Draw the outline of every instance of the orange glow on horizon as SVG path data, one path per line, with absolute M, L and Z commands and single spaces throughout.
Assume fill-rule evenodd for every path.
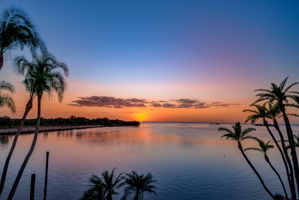
M 147 114 L 143 113 L 136 113 L 134 114 L 135 120 L 142 122 L 147 120 L 148 119 Z

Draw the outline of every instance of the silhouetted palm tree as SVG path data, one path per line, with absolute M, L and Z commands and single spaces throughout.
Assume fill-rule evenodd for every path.
M 257 101 L 256 102 L 266 101 L 272 103 L 276 103 L 280 110 L 282 114 L 285 124 L 291 151 L 291 155 L 293 163 L 293 167 L 294 169 L 297 186 L 297 190 L 299 193 L 299 168 L 297 154 L 295 148 L 295 144 L 293 136 L 293 132 L 291 126 L 288 116 L 286 112 L 286 107 L 289 103 L 289 99 L 293 97 L 297 92 L 290 91 L 290 89 L 294 86 L 298 84 L 298 82 L 293 83 L 287 86 L 286 87 L 286 83 L 288 79 L 288 77 L 287 77 L 278 85 L 274 83 L 271 83 L 271 88 L 269 89 L 258 89 L 255 91 L 262 92 L 255 95 L 259 97 Z
M 153 176 L 149 173 L 145 175 L 143 174 L 140 175 L 134 171 L 130 172 L 132 173 L 127 173 L 124 179 L 123 185 L 125 185 L 125 192 L 123 198 L 122 196 L 122 200 L 125 200 L 132 193 L 134 193 L 134 197 L 133 200 L 142 200 L 143 198 L 144 193 L 151 193 L 155 195 L 157 195 L 156 190 L 156 188 L 154 184 L 157 181 L 153 180 Z
M 296 195 L 294 182 L 293 169 L 289 156 L 285 147 L 284 141 L 284 137 L 280 131 L 276 118 L 280 113 L 278 107 L 279 106 L 274 105 L 271 103 L 266 103 L 262 105 L 252 104 L 251 106 L 255 107 L 255 111 L 250 109 L 244 110 L 244 112 L 249 112 L 253 113 L 252 115 L 248 116 L 249 117 L 245 120 L 246 122 L 250 121 L 254 124 L 257 120 L 262 120 L 263 124 L 266 128 L 271 137 L 279 151 L 281 155 L 285 168 L 287 174 L 287 178 L 292 196 L 293 199 L 296 199 Z M 269 126 L 267 119 L 272 119 L 275 127 L 278 131 L 280 136 L 280 140 L 282 141 L 282 149 L 280 146 L 276 138 L 272 132 Z
M 14 138 L 9 152 L 6 159 L 3 169 L 0 184 L 0 197 L 2 193 L 4 188 L 6 178 L 8 169 L 10 162 L 12 156 L 18 140 L 18 138 L 20 134 L 28 114 L 32 108 L 33 100 L 36 95 L 36 91 L 35 90 L 36 86 L 34 85 L 36 80 L 31 77 L 32 76 L 28 76 L 24 79 L 23 83 L 25 86 L 26 91 L 29 93 L 29 98 L 25 108 L 25 110 Z M 33 72 L 28 71 L 34 69 L 34 67 L 28 67 L 32 64 L 23 57 L 17 57 L 15 60 L 16 67 L 19 73 L 23 75 L 24 75 L 26 71 L 27 75 Z
M 263 141 L 255 137 L 251 137 L 254 139 L 258 142 L 259 146 L 257 149 L 257 147 L 253 147 L 244 149 L 245 151 L 249 150 L 253 150 L 261 152 L 265 155 L 264 156 L 265 161 L 266 161 L 277 176 L 283 188 L 284 193 L 286 198 L 288 199 L 288 196 L 286 191 L 285 186 L 280 175 L 273 165 L 272 164 L 267 154 L 268 150 L 269 150 L 275 147 L 269 143 L 271 142 L 269 141 L 266 143 Z
M 90 179 L 89 183 L 90 181 L 89 189 L 84 193 L 82 198 L 80 199 L 83 200 L 104 200 L 104 190 L 103 183 L 102 179 L 97 176 L 93 175 Z
M 4 107 L 4 106 L 9 108 L 12 112 L 15 112 L 15 105 L 13 100 L 11 96 L 8 95 L 1 92 L 1 90 L 6 90 L 12 93 L 14 92 L 14 88 L 13 85 L 5 81 L 1 81 L 0 84 L 0 107 Z
M 293 135 L 295 143 L 295 147 L 299 147 L 299 134 L 297 135 Z M 290 146 L 289 145 L 285 148 L 290 149 Z M 286 142 L 288 142 L 287 139 Z
M 121 187 L 122 175 L 123 174 L 119 174 L 117 177 L 115 174 L 115 170 L 114 168 L 111 172 L 111 174 L 109 171 L 105 171 L 101 174 L 102 178 L 102 185 L 104 193 L 104 199 L 107 200 L 112 200 L 112 196 L 118 194 L 118 193 L 116 190 Z
M 298 135 L 294 135 L 295 145 L 297 147 L 299 147 L 299 133 Z
M 295 184 L 293 166 L 289 155 L 287 150 L 287 146 L 285 143 L 285 139 L 283 134 L 278 123 L 277 119 L 281 117 L 281 112 L 278 105 L 277 104 L 267 103 L 268 107 L 268 114 L 271 119 L 272 119 L 273 123 L 274 126 L 278 133 L 279 133 L 281 146 L 283 150 L 285 156 L 289 169 L 288 178 L 290 182 L 289 183 L 292 196 L 293 199 L 296 199 Z
M 222 131 L 227 132 L 227 133 L 221 136 L 226 138 L 237 142 L 238 146 L 238 148 L 248 164 L 256 175 L 261 183 L 263 187 L 266 191 L 271 197 L 271 198 L 275 199 L 275 197 L 265 184 L 264 181 L 259 173 L 255 168 L 245 153 L 242 146 L 242 143 L 241 143 L 243 140 L 251 138 L 251 136 L 248 136 L 249 133 L 256 130 L 253 128 L 249 128 L 243 129 L 239 121 L 232 126 L 232 130 L 228 129 L 229 128 L 222 127 L 218 128 L 218 131 Z
M 24 58 L 25 61 L 30 64 L 23 66 L 28 68 L 25 77 L 26 80 L 31 80 L 34 84 L 34 90 L 37 97 L 38 110 L 37 113 L 37 123 L 35 132 L 31 146 L 25 158 L 14 182 L 8 197 L 8 200 L 12 199 L 14 195 L 18 185 L 28 161 L 32 154 L 36 145 L 37 140 L 40 127 L 41 111 L 41 102 L 43 95 L 45 92 L 50 94 L 53 91 L 57 93 L 60 101 L 62 100 L 65 87 L 65 82 L 63 74 L 57 69 L 62 69 L 64 75 L 68 75 L 68 69 L 66 65 L 56 60 L 56 58 L 48 54 L 41 57 L 36 57 L 31 63 Z
M 35 26 L 25 12 L 20 9 L 14 7 L 10 7 L 12 8 L 5 9 L 0 19 L 0 71 L 3 66 L 3 56 L 6 51 L 11 49 L 18 48 L 22 48 L 25 46 L 29 47 L 33 55 L 35 55 L 35 49 L 39 47 L 44 54 L 46 52 L 46 48 L 44 43 L 38 33 Z

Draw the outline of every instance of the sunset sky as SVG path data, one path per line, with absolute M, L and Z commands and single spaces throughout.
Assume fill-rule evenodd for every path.
M 138 0 L 134 1 L 114 0 L 91 0 L 87 1 L 79 0 L 0 0 L 0 10 L 10 6 L 16 6 L 25 10 L 37 26 L 51 53 L 70 67 L 70 74 L 67 80 L 67 89 L 62 103 L 58 103 L 57 97 L 53 94 L 50 98 L 46 95 L 43 100 L 43 117 L 67 117 L 71 115 L 83 116 L 91 118 L 102 117 L 117 118 L 125 120 L 158 121 L 172 121 L 231 122 L 244 119 L 246 115 L 242 112 L 255 98 L 254 88 L 267 88 L 270 82 L 278 82 L 290 75 L 290 81 L 299 81 L 299 1 L 253 0 L 193 0 Z M 22 76 L 17 75 L 11 61 L 17 55 L 30 55 L 26 51 L 11 51 L 5 54 L 5 63 L 0 75 L 1 80 L 7 80 L 15 85 L 17 91 L 13 94 L 17 107 L 17 111 L 14 115 L 6 109 L 2 109 L 2 115 L 21 118 L 27 98 L 22 82 Z M 35 117 L 35 109 L 31 112 L 30 117 Z

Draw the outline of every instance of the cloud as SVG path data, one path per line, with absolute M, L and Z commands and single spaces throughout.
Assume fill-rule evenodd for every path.
M 241 105 L 236 103 L 232 104 L 225 103 L 219 102 L 213 102 L 212 101 L 211 106 L 218 107 L 225 107 L 236 106 Z
M 88 97 L 80 97 L 76 100 L 72 101 L 74 103 L 70 104 L 76 106 L 103 107 L 116 108 L 133 107 L 146 107 L 146 105 L 147 101 L 143 99 L 132 98 L 126 99 L 112 97 L 104 96 L 92 96 Z
M 210 107 L 206 102 L 198 101 L 200 100 L 190 99 L 185 98 L 183 99 L 179 99 L 175 101 L 178 103 L 178 108 L 206 108 Z
M 78 97 L 78 99 L 74 101 L 69 105 L 83 107 L 81 106 L 96 107 L 121 108 L 132 107 L 143 107 L 160 108 L 158 107 L 167 108 L 186 108 L 203 109 L 213 107 L 225 107 L 236 106 L 240 104 L 232 103 L 212 102 L 211 103 L 200 101 L 195 99 L 183 98 L 172 100 L 167 100 L 169 101 L 164 100 L 152 101 L 144 99 L 138 98 L 118 98 L 106 96 L 90 96 L 88 97 Z

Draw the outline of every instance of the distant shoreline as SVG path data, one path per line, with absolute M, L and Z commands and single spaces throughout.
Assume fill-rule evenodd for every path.
M 56 126 L 40 127 L 40 131 L 38 132 L 43 132 L 60 131 L 72 130 L 79 129 L 84 129 L 93 128 L 106 127 L 102 125 L 92 125 L 88 126 L 84 125 L 85 126 Z M 3 135 L 13 135 L 16 133 L 17 129 L 18 128 L 1 128 L 0 131 L 0 136 Z M 27 134 L 34 133 L 35 131 L 35 127 L 26 127 L 22 129 L 21 134 Z
M 44 126 L 40 127 L 40 129 L 39 133 L 43 132 L 62 131 L 84 129 L 96 128 L 113 127 L 137 127 L 135 126 L 120 126 L 114 125 L 110 126 L 98 125 L 83 125 L 79 126 Z M 0 136 L 14 135 L 16 133 L 17 129 L 18 128 L 0 128 Z M 35 127 L 24 127 L 21 132 L 20 134 L 30 134 L 35 132 Z
M 173 121 L 143 121 L 140 123 L 170 123 L 187 124 L 204 124 L 219 125 L 223 124 L 226 125 L 230 124 L 234 124 L 234 122 L 192 122 L 194 121 L 189 122 Z M 249 123 L 244 123 L 246 122 L 242 123 L 241 121 L 241 124 L 248 125 L 256 126 Z M 299 124 L 297 123 L 295 123 L 290 125 L 294 126 L 299 126 Z M 284 126 L 284 124 L 279 123 L 279 125 Z M 257 126 L 260 126 L 260 124 L 257 124 Z
M 97 128 L 100 127 L 122 127 L 133 126 L 138 127 L 141 122 L 135 121 L 111 120 L 107 118 L 102 118 L 90 119 L 83 117 L 70 116 L 69 118 L 41 118 L 40 125 L 40 132 L 61 131 L 77 129 Z M 0 135 L 12 135 L 16 133 L 20 123 L 21 123 L 21 119 L 12 119 L 6 116 L 0 118 Z M 24 128 L 22 129 L 21 134 L 31 133 L 35 132 L 36 123 L 36 119 L 26 119 L 24 123 Z

